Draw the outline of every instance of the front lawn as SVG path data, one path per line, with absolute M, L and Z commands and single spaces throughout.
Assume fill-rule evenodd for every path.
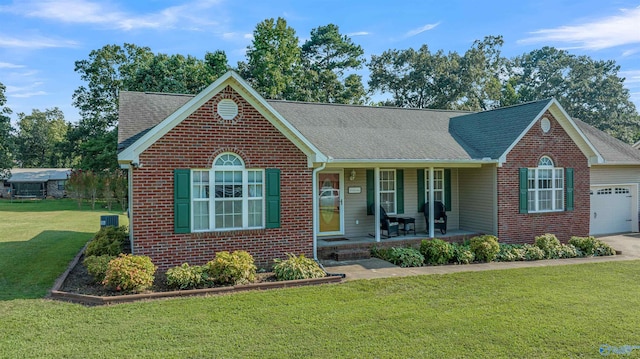
M 102 210 L 91 210 L 88 205 L 78 209 L 77 203 L 71 200 L 50 200 L 19 202 L 11 202 L 7 200 L 0 200 L 0 301 L 19 298 L 41 298 L 48 292 L 56 278 L 66 269 L 68 264 L 84 245 L 100 229 L 100 215 L 119 214 Z M 120 216 L 120 224 L 126 224 L 126 216 Z
M 640 345 L 640 315 L 640 261 L 627 261 L 355 281 L 334 285 L 294 288 L 207 297 L 169 299 L 100 307 L 90 307 L 41 299 L 17 299 L 42 296 L 75 253 L 98 228 L 99 212 L 59 209 L 58 213 L 9 211 L 5 203 L 0 202 L 0 213 L 3 217 L 0 233 L 6 234 L 4 216 L 9 213 L 25 224 L 13 227 L 12 233 L 23 233 L 20 238 L 0 241 L 0 272 L 4 277 L 8 268 L 13 271 L 12 283 L 0 283 L 0 358 L 60 357 L 77 358 L 214 358 L 280 357 L 361 358 L 457 357 L 480 358 L 533 358 L 600 357 L 599 348 L 603 345 L 618 347 Z M 6 289 L 24 292 L 19 296 L 6 296 Z M 51 218 L 34 222 L 27 219 L 46 215 Z M 34 277 L 38 277 L 37 291 L 30 291 Z M 67 233 L 57 237 L 49 236 L 48 231 Z M 640 357 L 640 350 L 634 350 L 629 357 Z M 61 228 L 52 228 L 54 223 L 67 223 Z M 39 235 L 38 245 L 30 244 Z M 37 276 L 43 270 L 47 275 Z

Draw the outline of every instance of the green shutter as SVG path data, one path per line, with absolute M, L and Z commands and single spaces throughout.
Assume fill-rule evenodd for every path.
M 425 170 L 423 169 L 417 169 L 417 183 L 418 189 L 417 187 L 418 198 L 417 202 L 418 206 L 417 212 L 421 213 L 423 210 L 424 205 L 425 201 Z
M 404 214 L 404 173 L 402 169 L 398 169 L 396 172 L 396 197 L 397 195 L 396 212 L 398 214 Z
M 174 233 L 190 233 L 190 201 L 191 203 L 190 194 L 190 169 L 174 169 Z
M 266 219 L 265 228 L 280 228 L 280 211 L 281 207 L 280 192 L 280 169 L 265 169 L 266 205 Z
M 451 169 L 444 169 L 444 193 L 445 209 L 446 211 L 450 211 L 452 210 L 451 197 L 452 199 L 451 192 Z
M 569 211 L 573 211 L 574 209 L 574 169 L 572 168 L 567 168 L 565 169 L 566 173 L 566 210 Z
M 371 211 L 375 202 L 375 197 L 374 176 L 374 170 L 366 170 L 366 182 L 367 190 L 366 188 L 367 200 L 367 215 L 372 215 L 375 214 Z
M 519 209 L 520 213 L 524 214 L 528 213 L 528 168 L 520 168 L 519 171 Z

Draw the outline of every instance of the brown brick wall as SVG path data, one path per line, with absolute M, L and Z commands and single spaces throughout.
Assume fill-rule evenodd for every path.
M 186 262 L 193 264 L 203 264 L 212 259 L 217 251 L 246 250 L 253 256 L 259 266 L 271 266 L 274 258 L 284 258 L 286 253 L 312 255 L 312 170 L 307 168 L 307 157 L 256 110 L 228 86 L 140 155 L 141 168 L 133 170 L 134 250 L 136 254 L 148 255 L 162 270 Z M 211 168 L 215 156 L 226 151 L 234 152 L 241 156 L 247 168 L 279 168 L 281 172 L 281 227 L 274 229 L 248 230 L 183 234 L 174 234 L 173 197 L 173 171 L 177 168 Z M 233 98 L 239 105 L 240 120 L 233 122 L 221 120 L 215 112 L 215 105 L 221 98 Z
M 585 156 L 551 114 L 548 111 L 545 115 L 551 120 L 551 130 L 545 134 L 541 129 L 538 121 L 512 150 L 508 155 L 506 163 L 498 169 L 498 236 L 501 242 L 516 243 L 532 243 L 535 236 L 546 233 L 555 234 L 561 241 L 565 242 L 569 240 L 571 236 L 587 236 L 589 232 L 590 208 L 590 174 L 588 164 L 588 160 Z M 519 168 L 526 167 L 537 167 L 538 161 L 545 154 L 553 160 L 555 167 L 574 168 L 574 210 L 561 212 L 519 214 Z

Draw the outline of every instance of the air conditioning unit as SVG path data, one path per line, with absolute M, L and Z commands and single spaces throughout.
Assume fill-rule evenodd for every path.
M 106 216 L 101 216 L 100 222 L 100 226 L 103 227 L 111 226 L 118 227 L 119 225 L 119 216 L 117 215 L 104 215 Z

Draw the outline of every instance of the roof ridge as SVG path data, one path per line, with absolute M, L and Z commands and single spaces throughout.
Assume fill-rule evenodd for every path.
M 354 104 L 329 103 L 323 102 L 298 101 L 286 100 L 268 99 L 265 101 L 270 102 L 285 103 L 305 105 L 330 106 L 350 107 L 359 108 L 384 109 L 397 110 L 420 111 L 443 112 L 452 112 L 467 113 L 471 114 L 477 112 L 466 110 L 443 109 L 423 108 L 409 108 L 405 107 L 383 106 L 362 105 Z

